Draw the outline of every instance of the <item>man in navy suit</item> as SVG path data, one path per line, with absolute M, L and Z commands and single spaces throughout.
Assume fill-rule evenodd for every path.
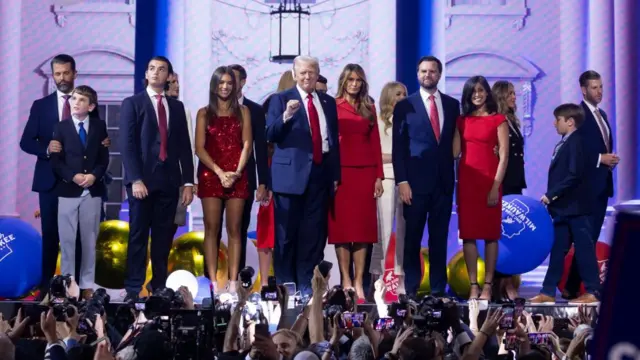
M 23 151 L 37 157 L 33 179 L 32 191 L 39 193 L 39 201 L 42 237 L 42 268 L 40 290 L 40 297 L 44 296 L 49 289 L 49 282 L 55 272 L 59 248 L 58 215 L 58 197 L 54 190 L 58 181 L 50 161 L 50 153 L 62 151 L 60 143 L 52 140 L 54 128 L 59 121 L 71 119 L 71 107 L 69 101 L 77 74 L 75 61 L 73 57 L 65 54 L 58 54 L 51 60 L 50 64 L 57 91 L 34 102 L 31 107 L 30 113 L 21 138 L 20 146 Z M 103 145 L 108 147 L 110 143 L 108 138 L 102 141 Z
M 417 77 L 420 84 L 420 90 L 397 103 L 393 115 L 392 162 L 400 197 L 404 204 L 404 216 L 406 224 L 406 234 L 404 240 L 404 277 L 406 293 L 410 296 L 416 295 L 421 279 L 421 267 L 422 259 L 420 252 L 424 229 L 428 219 L 430 271 L 430 281 L 432 293 L 436 295 L 443 295 L 447 282 L 446 266 L 448 230 L 452 207 L 454 184 L 454 171 L 453 140 L 457 119 L 460 114 L 460 102 L 438 91 L 437 86 L 443 70 L 441 61 L 434 56 L 425 56 L 419 60 L 417 67 Z
M 590 160 L 590 175 L 592 183 L 592 191 L 594 195 L 594 204 L 590 218 L 592 237 L 596 246 L 605 218 L 609 200 L 614 194 L 613 178 L 612 172 L 621 159 L 613 152 L 614 145 L 612 132 L 607 114 L 598 107 L 603 97 L 603 86 L 600 74 L 592 70 L 588 70 L 581 74 L 579 81 L 583 97 L 581 105 L 585 115 L 585 120 L 579 131 L 585 140 L 585 151 Z M 575 299 L 578 293 L 581 281 L 575 256 L 562 297 L 568 299 Z
M 244 67 L 238 64 L 234 64 L 229 66 L 233 70 L 238 86 L 238 92 L 239 104 L 247 106 L 250 112 L 252 129 L 253 133 L 254 149 L 250 156 L 246 166 L 248 175 L 249 193 L 249 197 L 245 202 L 241 228 L 241 253 L 239 267 L 241 269 L 245 267 L 246 257 L 247 237 L 248 229 L 250 224 L 252 207 L 254 202 L 254 190 L 255 192 L 255 202 L 269 201 L 269 196 L 267 188 L 269 175 L 267 142 L 265 136 L 265 115 L 263 107 L 245 97 L 242 90 L 246 83 L 247 73 Z M 221 225 L 218 236 L 218 241 L 220 241 L 222 234 L 222 227 Z M 222 211 L 221 217 L 225 214 Z
M 585 152 L 585 140 L 581 131 L 577 131 L 585 122 L 585 113 L 579 104 L 564 104 L 557 107 L 554 111 L 555 120 L 554 125 L 563 139 L 555 146 L 549 170 L 547 191 L 540 199 L 546 205 L 554 224 L 554 244 L 551 251 L 549 265 L 540 294 L 529 300 L 533 304 L 555 304 L 556 289 L 562 277 L 565 255 L 569 248 L 571 242 L 573 242 L 580 275 L 584 278 L 587 293 L 572 301 L 573 304 L 593 304 L 598 302 L 597 298 L 600 288 L 600 283 L 593 234 L 590 220 L 596 194 L 591 190 L 590 175 L 593 164 Z
M 193 184 L 194 180 L 193 157 L 183 103 L 165 95 L 165 88 L 169 75 L 173 73 L 171 63 L 165 57 L 155 56 L 149 62 L 145 75 L 148 85 L 145 90 L 124 100 L 121 107 L 120 130 L 125 177 L 124 182 L 128 196 L 130 216 L 130 227 L 127 260 L 127 276 L 125 280 L 126 295 L 125 302 L 136 300 L 145 280 L 148 239 L 151 229 L 151 257 L 153 276 L 150 284 L 151 290 L 161 288 L 165 286 L 167 276 L 168 258 L 172 242 L 172 230 L 178 200 L 188 207 L 193 198 Z M 178 199 L 179 187 L 185 185 L 182 198 Z
M 311 281 L 314 269 L 322 260 L 327 237 L 328 207 L 329 199 L 336 190 L 340 179 L 340 168 L 336 101 L 333 98 L 315 90 L 320 70 L 317 59 L 299 55 L 294 61 L 294 76 L 297 86 L 273 95 L 271 99 L 268 113 L 266 134 L 267 140 L 275 145 L 271 168 L 271 188 L 274 194 L 276 232 L 274 254 L 274 271 L 279 282 L 295 282 L 303 295 L 311 295 Z

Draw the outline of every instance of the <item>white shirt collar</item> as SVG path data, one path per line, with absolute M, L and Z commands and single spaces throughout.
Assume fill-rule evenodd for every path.
M 57 96 L 59 98 L 64 99 L 63 96 L 69 96 L 70 98 L 71 94 L 72 93 L 66 94 L 64 93 L 59 90 L 56 90 Z
M 156 95 L 161 95 L 165 98 L 166 98 L 166 94 L 164 90 L 161 94 L 159 94 L 153 90 L 150 86 L 147 86 L 146 90 L 149 96 L 154 100 L 156 100 Z
M 238 102 L 240 105 L 244 105 L 245 96 L 244 98 L 243 94 L 238 100 Z
M 583 100 L 583 101 L 587 106 L 592 113 L 593 113 L 597 110 L 599 109 L 588 101 L 587 100 Z
M 300 94 L 301 98 L 305 101 L 307 100 L 308 93 L 304 90 L 298 85 L 295 86 Z M 314 99 L 318 99 L 319 98 L 315 90 L 312 90 L 314 91 L 310 93 L 313 97 Z
M 435 96 L 434 97 L 434 100 L 438 100 L 440 96 L 439 91 L 440 90 L 435 90 L 437 91 L 433 94 L 428 93 L 424 88 L 420 87 L 420 94 L 422 98 L 424 101 L 428 100 L 431 95 Z

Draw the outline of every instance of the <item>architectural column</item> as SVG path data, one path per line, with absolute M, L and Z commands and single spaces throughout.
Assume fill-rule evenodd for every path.
M 588 2 L 584 0 L 564 0 L 559 2 L 560 10 L 560 79 L 561 103 L 578 102 L 582 99 L 582 95 L 578 80 L 581 73 L 584 71 L 586 63 L 586 35 L 587 19 L 585 11 Z
M 208 104 L 209 92 L 209 81 L 213 71 L 212 60 L 213 56 L 212 51 L 213 42 L 211 33 L 212 31 L 213 1 L 191 0 L 185 0 L 184 13 L 184 56 L 183 69 L 181 75 L 181 87 L 182 99 L 185 105 L 191 112 L 194 118 L 198 109 Z M 191 208 L 193 230 L 203 230 L 202 209 L 199 199 L 195 198 Z
M 369 2 L 369 69 L 367 69 L 370 95 L 378 102 L 381 91 L 385 83 L 394 77 L 396 73 L 396 0 L 378 0 Z
M 446 57 L 445 34 L 445 11 L 446 1 L 431 1 L 432 10 L 431 11 L 431 55 L 436 56 L 444 65 L 447 61 Z M 446 67 L 443 67 L 443 72 L 437 88 L 446 93 Z
M 185 14 L 186 0 L 172 0 L 169 4 L 169 14 L 167 34 L 167 57 L 172 62 L 173 70 L 181 76 L 184 69 L 184 57 L 185 35 L 185 28 L 187 24 L 185 21 Z
M 2 156 L 0 163 L 0 171 L 2 175 L 2 187 L 0 191 L 0 217 L 18 217 L 17 200 L 18 158 L 21 152 L 19 144 L 22 129 L 24 124 L 21 120 L 19 109 L 19 91 L 15 89 L 6 89 L 0 92 L 0 109 L 2 109 L 2 118 L 0 118 L 0 125 L 2 129 L 2 135 L 0 139 L 0 152 Z M 0 59 L 2 59 L 2 66 L 0 66 L 0 78 L 7 84 L 20 84 L 21 48 L 21 0 L 13 0 L 11 1 L 0 1 Z M 20 193 L 29 192 L 31 189 L 21 189 Z
M 617 168 L 617 177 L 615 187 L 617 194 L 617 203 L 631 199 L 635 196 L 636 176 L 636 169 L 638 165 L 636 151 L 637 137 L 637 117 L 638 113 L 636 99 L 638 91 L 638 68 L 640 64 L 636 55 L 637 35 L 634 23 L 638 14 L 638 7 L 637 0 L 614 0 L 614 31 L 615 41 L 614 50 L 615 72 L 615 114 L 614 118 L 616 123 L 615 132 L 616 143 L 615 150 L 623 160 Z

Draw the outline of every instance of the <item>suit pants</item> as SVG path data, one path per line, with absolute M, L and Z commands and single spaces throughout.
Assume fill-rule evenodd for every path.
M 132 192 L 132 186 L 128 185 L 126 189 L 128 198 L 130 217 L 130 228 L 127 255 L 127 275 L 125 281 L 125 290 L 138 293 L 145 281 L 147 252 L 149 244 L 149 231 L 151 231 L 151 249 L 152 279 L 150 283 L 153 290 L 165 287 L 168 271 L 168 258 L 172 243 L 174 222 L 179 192 L 179 188 L 170 186 L 159 186 L 152 190 L 148 186 L 149 194 L 145 199 L 134 199 Z
M 426 225 L 428 224 L 428 242 L 430 266 L 430 283 L 433 294 L 444 294 L 447 282 L 447 268 L 446 270 L 448 231 L 452 208 L 452 196 L 437 188 L 430 194 L 417 194 L 413 191 L 413 197 L 410 205 L 403 204 L 404 217 L 406 226 L 406 232 L 404 238 L 404 257 L 403 261 L 404 267 L 406 293 L 413 296 L 417 293 L 422 277 L 421 268 L 423 259 L 420 253 L 423 234 Z
M 298 195 L 279 193 L 274 193 L 275 233 L 275 242 L 273 257 L 274 271 L 279 283 L 295 282 L 301 294 L 312 295 L 311 282 L 313 277 L 314 269 L 324 258 L 324 251 L 327 241 L 328 209 L 331 181 L 328 176 L 329 172 L 328 163 L 325 159 L 321 164 L 313 164 L 304 194 Z
M 604 195 L 600 195 L 596 200 L 592 213 L 589 217 L 591 236 L 593 240 L 593 246 L 595 247 L 599 238 L 606 214 L 608 203 L 608 196 Z M 565 288 L 566 291 L 573 295 L 579 293 L 580 285 L 583 280 L 581 277 L 576 257 L 574 256 L 570 269 L 569 274 Z
M 80 233 L 81 245 L 81 259 L 80 272 L 77 283 L 81 289 L 89 289 L 95 286 L 96 241 L 99 230 L 102 202 L 101 197 L 93 197 L 89 195 L 84 196 L 71 198 L 61 197 L 58 200 L 58 225 L 61 249 L 61 270 L 62 274 L 75 274 L 76 268 L 76 241 L 78 229 Z
M 58 196 L 52 191 L 39 193 L 39 202 L 41 217 L 42 243 L 42 270 L 40 287 L 42 291 L 48 291 L 50 282 L 55 273 L 60 241 L 58 226 Z M 75 275 L 75 270 L 69 273 Z
M 588 215 L 554 219 L 554 243 L 551 252 L 548 270 L 543 283 L 543 287 L 541 293 L 555 298 L 556 288 L 561 280 L 564 268 L 564 262 L 565 256 L 569 249 L 571 242 L 573 242 L 575 249 L 575 255 L 574 257 L 577 261 L 580 276 L 584 279 L 585 287 L 588 293 L 594 294 L 598 294 L 600 289 L 600 282 L 594 244 L 595 242 L 592 236 L 591 220 Z

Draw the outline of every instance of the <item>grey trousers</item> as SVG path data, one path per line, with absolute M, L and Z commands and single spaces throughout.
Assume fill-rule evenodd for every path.
M 76 238 L 79 225 L 82 251 L 81 264 L 79 277 L 76 281 L 81 289 L 89 289 L 94 288 L 95 284 L 96 241 L 99 230 L 102 201 L 101 197 L 93 197 L 90 195 L 74 198 L 68 198 L 60 197 L 58 200 L 58 224 L 61 252 L 61 270 L 62 274 L 75 274 L 76 244 Z

